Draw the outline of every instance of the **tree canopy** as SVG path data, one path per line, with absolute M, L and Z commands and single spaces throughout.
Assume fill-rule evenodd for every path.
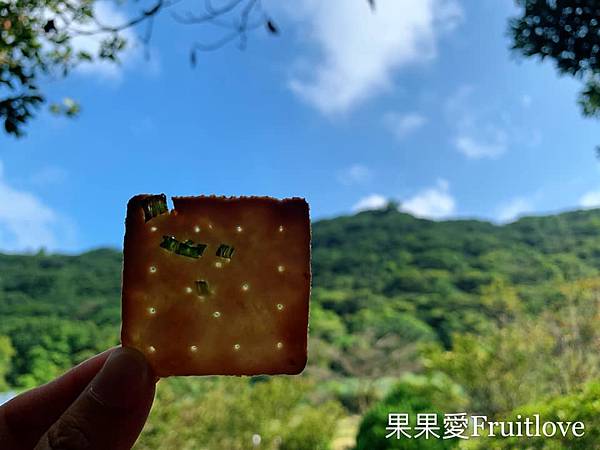
M 526 57 L 537 57 L 542 60 L 549 59 L 553 60 L 559 73 L 571 75 L 583 79 L 584 85 L 579 100 L 584 115 L 600 118 L 600 4 L 595 0 L 517 0 L 517 5 L 523 9 L 523 14 L 510 20 L 510 33 L 513 39 L 513 50 Z
M 122 23 L 104 23 L 98 12 L 99 0 L 11 0 L 0 3 L 0 118 L 4 123 L 4 131 L 15 136 L 22 136 L 26 125 L 33 117 L 39 107 L 47 101 L 44 91 L 44 79 L 66 77 L 78 65 L 104 61 L 119 63 L 119 58 L 130 44 L 121 32 L 129 28 L 143 26 L 141 41 L 146 47 L 151 40 L 154 18 L 163 11 L 178 4 L 179 9 L 173 11 L 173 17 L 180 23 L 190 25 L 215 25 L 221 31 L 213 41 L 190 43 L 190 62 L 195 65 L 197 52 L 216 49 L 237 39 L 242 49 L 251 30 L 263 27 L 271 34 L 278 34 L 278 27 L 262 8 L 259 0 L 229 0 L 216 5 L 210 0 L 205 0 L 199 11 L 182 9 L 179 1 L 156 0 L 152 3 L 143 0 L 134 2 L 136 13 L 128 20 Z M 74 116 L 79 112 L 79 104 L 69 97 L 59 101 L 53 101 L 49 107 L 53 113 Z M 83 37 L 93 37 L 97 44 L 94 51 L 82 48 L 77 41 Z M 120 8 L 128 12 L 131 8 L 127 2 L 120 2 Z

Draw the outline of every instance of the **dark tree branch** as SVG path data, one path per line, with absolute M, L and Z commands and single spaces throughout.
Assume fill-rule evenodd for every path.
M 276 34 L 275 27 L 272 21 L 263 13 L 261 18 L 253 22 L 250 19 L 253 14 L 259 14 L 263 11 L 259 0 L 235 0 L 231 1 L 219 8 L 215 7 L 211 0 L 205 0 L 204 5 L 205 12 L 200 14 L 195 14 L 190 11 L 186 11 L 182 14 L 175 12 L 172 13 L 173 18 L 180 23 L 188 25 L 209 24 L 228 30 L 229 32 L 212 42 L 206 43 L 196 43 L 192 46 L 190 56 L 193 65 L 195 65 L 197 51 L 211 51 L 216 50 L 237 39 L 239 42 L 240 49 L 244 49 L 247 43 L 247 33 L 265 25 L 272 34 Z M 239 17 L 237 21 L 223 21 L 222 18 L 239 9 Z
M 34 116 L 35 110 L 46 101 L 38 86 L 38 76 L 56 73 L 66 76 L 77 64 L 99 60 L 118 61 L 118 57 L 126 47 L 126 42 L 120 32 L 144 24 L 145 28 L 140 35 L 145 57 L 150 58 L 150 43 L 153 33 L 155 20 L 161 12 L 178 4 L 184 0 L 153 0 L 149 7 L 141 10 L 132 18 L 123 23 L 107 24 L 97 17 L 93 1 L 88 3 L 77 0 L 52 0 L 49 7 L 46 0 L 29 0 L 25 2 L 12 2 L 0 5 L 3 16 L 2 26 L 9 37 L 0 36 L 0 84 L 11 93 L 0 98 L 0 119 L 4 121 L 5 132 L 20 137 L 25 124 Z M 260 0 L 204 0 L 203 12 L 199 14 L 186 13 L 181 16 L 173 12 L 173 18 L 182 23 L 201 25 L 212 25 L 225 31 L 212 42 L 196 42 L 191 45 L 190 61 L 193 67 L 197 61 L 196 52 L 218 49 L 229 43 L 237 40 L 241 49 L 246 48 L 249 32 L 264 25 L 270 34 L 277 34 L 278 30 L 272 20 L 262 11 Z M 72 40 L 80 36 L 99 36 L 99 47 L 96 53 L 76 49 Z M 40 11 L 52 11 L 54 17 L 42 17 Z M 65 108 L 52 104 L 51 111 L 62 112 Z M 78 111 L 79 107 L 65 109 L 70 113 Z
M 205 9 L 207 12 L 203 14 L 195 15 L 188 11 L 185 18 L 180 18 L 181 23 L 192 24 L 199 24 L 211 21 L 223 16 L 237 8 L 241 4 L 246 0 L 234 0 L 224 6 L 220 8 L 213 8 L 211 0 L 205 0 Z
M 117 33 L 133 27 L 157 15 L 162 10 L 171 6 L 180 1 L 181 0 L 177 0 L 170 2 L 166 2 L 163 0 L 159 0 L 152 7 L 144 11 L 138 16 L 120 25 L 114 26 L 110 26 L 103 24 L 95 17 L 92 19 L 98 28 L 90 29 L 92 30 L 74 29 L 70 30 L 77 35 L 93 35 L 107 33 Z

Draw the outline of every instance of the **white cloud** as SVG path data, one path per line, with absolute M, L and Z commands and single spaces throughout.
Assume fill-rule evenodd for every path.
M 401 203 L 401 210 L 408 212 L 418 217 L 435 219 L 439 219 L 447 217 L 451 215 L 455 212 L 455 201 L 449 192 L 449 185 L 446 180 L 440 179 L 434 187 L 428 188 L 418 193 L 414 196 Z
M 594 191 L 590 191 L 581 196 L 579 200 L 579 206 L 583 208 L 595 208 L 600 207 L 600 190 L 596 190 Z
M 356 212 L 368 210 L 372 210 L 385 208 L 388 204 L 388 200 L 384 196 L 377 194 L 372 194 L 359 200 L 351 209 Z
M 43 247 L 47 249 L 55 249 L 60 244 L 65 244 L 59 241 L 56 231 L 60 230 L 62 237 L 66 234 L 70 235 L 73 231 L 69 223 L 35 195 L 29 192 L 17 189 L 9 185 L 4 176 L 2 163 L 0 160 L 0 248 L 4 251 L 15 251 L 34 250 Z
M 302 61 L 299 65 L 306 69 L 290 78 L 289 86 L 298 96 L 324 113 L 330 115 L 347 112 L 358 104 L 391 86 L 394 73 L 405 67 L 425 63 L 434 59 L 436 55 L 438 34 L 453 29 L 462 18 L 462 11 L 456 0 L 377 0 L 375 11 L 371 12 L 365 0 L 300 0 L 283 8 L 299 25 L 305 38 L 316 45 L 318 54 L 313 58 Z
M 468 85 L 464 85 L 448 98 L 445 105 L 447 119 L 454 128 L 454 135 L 452 142 L 456 149 L 469 159 L 497 158 L 506 152 L 509 146 L 509 134 L 506 130 L 508 118 L 494 109 L 474 105 L 473 96 L 474 88 Z
M 463 130 L 455 137 L 455 145 L 458 150 L 469 159 L 496 158 L 503 154 L 508 149 L 508 140 L 507 133 L 503 130 L 494 126 L 489 126 L 484 130 L 477 132 L 473 129 Z
M 504 223 L 513 221 L 518 218 L 522 214 L 527 212 L 531 212 L 533 208 L 531 201 L 526 198 L 522 197 L 516 197 L 500 207 L 497 214 L 497 218 L 499 221 Z
M 344 169 L 339 172 L 337 177 L 339 182 L 345 185 L 359 184 L 364 183 L 370 180 L 372 176 L 372 171 L 367 167 L 361 164 L 355 164 Z
M 427 118 L 419 113 L 414 112 L 403 114 L 395 112 L 388 112 L 384 117 L 384 123 L 388 129 L 392 132 L 397 139 L 401 140 L 410 134 L 422 127 L 427 123 Z

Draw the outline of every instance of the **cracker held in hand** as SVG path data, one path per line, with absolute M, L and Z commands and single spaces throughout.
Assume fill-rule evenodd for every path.
M 265 197 L 173 197 L 174 210 L 168 211 L 165 195 L 137 195 L 128 202 L 126 222 L 122 295 L 122 344 L 143 351 L 158 376 L 187 375 L 220 375 L 295 374 L 302 372 L 307 360 L 307 335 L 310 289 L 310 226 L 308 206 L 304 199 L 294 198 L 281 200 Z

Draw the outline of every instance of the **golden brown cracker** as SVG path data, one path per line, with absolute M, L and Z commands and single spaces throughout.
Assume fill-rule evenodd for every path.
M 303 370 L 307 357 L 307 334 L 310 288 L 310 226 L 308 206 L 304 199 L 294 198 L 281 200 L 265 197 L 226 197 L 206 196 L 173 198 L 174 210 L 165 209 L 166 197 L 161 196 L 137 195 L 128 202 L 125 234 L 122 297 L 122 343 L 145 353 L 157 375 L 220 375 L 297 374 Z

